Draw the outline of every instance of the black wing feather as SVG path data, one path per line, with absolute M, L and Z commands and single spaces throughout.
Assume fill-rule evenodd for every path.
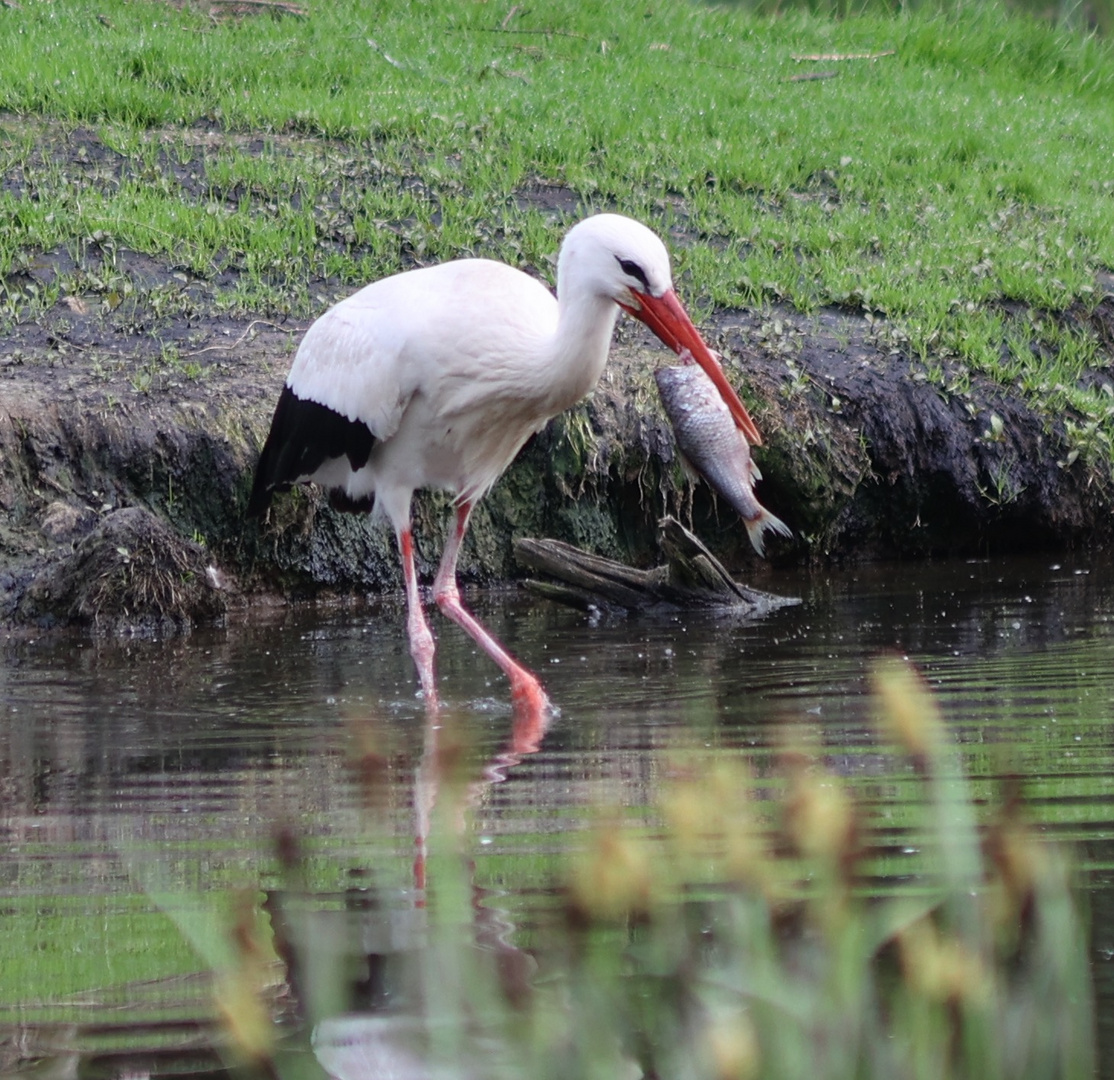
M 334 410 L 315 402 L 299 398 L 289 386 L 285 386 L 276 407 L 269 434 L 261 452 L 247 509 L 248 517 L 260 517 L 269 506 L 274 492 L 285 490 L 300 478 L 311 474 L 327 461 L 346 457 L 353 472 L 366 465 L 376 440 L 366 423 L 358 420 L 350 420 Z

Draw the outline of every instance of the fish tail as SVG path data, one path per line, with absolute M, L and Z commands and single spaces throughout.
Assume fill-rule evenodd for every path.
M 757 518 L 745 520 L 745 523 L 750 541 L 758 554 L 764 557 L 764 537 L 768 531 L 773 532 L 785 537 L 793 536 L 791 529 L 781 520 L 764 508 L 760 508 L 760 512 Z

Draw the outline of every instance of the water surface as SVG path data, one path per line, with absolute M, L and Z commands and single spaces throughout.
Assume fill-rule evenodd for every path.
M 512 943 L 551 898 L 552 873 L 601 805 L 622 807 L 628 828 L 644 827 L 663 779 L 680 762 L 701 762 L 707 754 L 738 756 L 760 777 L 768 775 L 786 722 L 808 724 L 829 766 L 886 807 L 917 796 L 909 763 L 877 746 L 868 720 L 867 675 L 872 657 L 895 650 L 919 663 L 937 693 L 980 796 L 993 797 L 1003 776 L 1022 776 L 1031 813 L 1050 836 L 1073 844 L 1089 890 L 1101 1021 L 1114 1010 L 1114 748 L 1114 587 L 1109 564 L 1047 560 L 887 566 L 815 575 L 770 574 L 755 585 L 802 599 L 756 623 L 697 614 L 601 621 L 506 590 L 468 597 L 488 626 L 540 676 L 558 710 L 545 733 L 515 726 L 505 681 L 460 631 L 435 617 L 443 724 L 434 730 L 416 693 L 401 607 L 394 598 L 360 611 L 293 609 L 180 640 L 107 642 L 60 638 L 8 643 L 0 671 L 0 1010 L 0 1070 L 47 1055 L 81 1061 L 84 1076 L 177 1069 L 184 1055 L 206 1055 L 213 1012 L 204 963 L 190 945 L 191 919 L 281 890 L 289 883 L 275 845 L 296 840 L 321 908 L 346 911 L 372 887 L 397 899 L 399 913 L 420 907 L 424 876 L 421 841 L 436 808 L 438 757 L 449 739 L 467 776 L 469 808 L 464 825 L 474 887 L 492 921 L 491 934 Z M 919 843 L 896 823 L 877 853 L 878 891 L 906 887 Z M 276 1010 L 289 1007 L 276 984 Z

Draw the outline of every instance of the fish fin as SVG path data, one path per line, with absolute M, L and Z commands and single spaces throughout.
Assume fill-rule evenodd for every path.
M 763 507 L 759 516 L 752 520 L 745 520 L 748 535 L 753 547 L 760 556 L 765 557 L 764 546 L 764 536 L 767 531 L 771 531 L 785 537 L 792 537 L 792 531 L 786 524 Z
M 758 481 L 762 479 L 762 474 L 756 462 L 751 457 L 750 462 L 750 470 L 753 481 Z

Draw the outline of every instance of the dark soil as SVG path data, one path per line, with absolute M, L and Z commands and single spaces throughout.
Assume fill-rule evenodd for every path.
M 63 557 L 48 560 L 24 591 L 16 610 L 17 618 L 25 622 L 79 624 L 100 632 L 158 632 L 186 630 L 192 622 L 214 620 L 227 610 L 223 594 L 228 588 L 224 575 L 209 562 L 201 545 L 181 538 L 163 519 L 144 507 L 134 506 L 106 513 Z M 45 516 L 48 529 L 63 534 L 79 531 L 89 516 L 68 503 L 53 503 Z
M 809 555 L 859 559 L 917 555 L 984 555 L 1108 545 L 1114 533 L 1111 478 L 1070 459 L 1063 417 L 1051 423 L 1015 390 L 975 375 L 962 393 L 948 392 L 930 380 L 921 364 L 879 345 L 873 327 L 862 317 L 826 311 L 817 317 L 734 314 L 720 320 L 725 351 L 737 358 L 755 398 L 769 404 L 770 449 L 761 458 L 771 510 L 784 505 L 790 522 L 812 538 Z M 1114 325 L 1114 300 L 1107 298 L 1094 318 Z M 1090 377 L 1114 386 L 1109 370 L 1092 372 Z M 775 321 L 782 328 L 778 335 L 769 330 Z
M 124 300 L 99 293 L 64 294 L 50 310 L 0 328 L 0 614 L 10 624 L 82 623 L 101 630 L 188 625 L 213 619 L 260 596 L 347 595 L 399 585 L 393 542 L 384 527 L 332 511 L 315 492 L 280 497 L 262 526 L 243 517 L 254 463 L 293 352 L 309 320 L 219 315 L 215 297 L 226 281 L 195 279 L 170 263 L 114 247 L 114 263 L 138 286 Z M 1062 423 L 1047 423 L 1015 392 L 976 377 L 962 394 L 945 392 L 910 358 L 881 343 L 876 326 L 858 315 L 827 311 L 816 317 L 773 311 L 718 313 L 705 330 L 725 357 L 767 440 L 755 454 L 765 476 L 758 497 L 794 529 L 795 539 L 772 550 L 773 563 L 1049 550 L 1110 544 L 1114 528 L 1111 480 L 1068 458 Z M 705 491 L 687 492 L 650 372 L 670 357 L 638 327 L 621 325 L 610 366 L 594 396 L 540 434 L 478 510 L 461 564 L 464 574 L 479 581 L 516 575 L 512 542 L 523 535 L 550 536 L 639 566 L 656 563 L 656 521 L 665 512 L 678 512 L 730 567 L 744 569 L 755 561 L 740 522 Z M 2 286 L 10 296 L 81 278 L 79 271 L 101 265 L 103 253 L 92 239 L 81 253 L 37 252 Z M 417 529 L 423 572 L 437 563 L 447 503 L 433 495 L 419 504 Z M 569 191 L 540 183 L 519 197 L 571 218 L 576 204 Z M 96 140 L 86 134 L 73 140 L 74 152 L 96 160 Z M 1114 304 L 1108 298 L 1096 316 L 1114 326 Z M 153 300 L 176 294 L 169 310 Z M 1108 369 L 1090 377 L 1111 381 Z

